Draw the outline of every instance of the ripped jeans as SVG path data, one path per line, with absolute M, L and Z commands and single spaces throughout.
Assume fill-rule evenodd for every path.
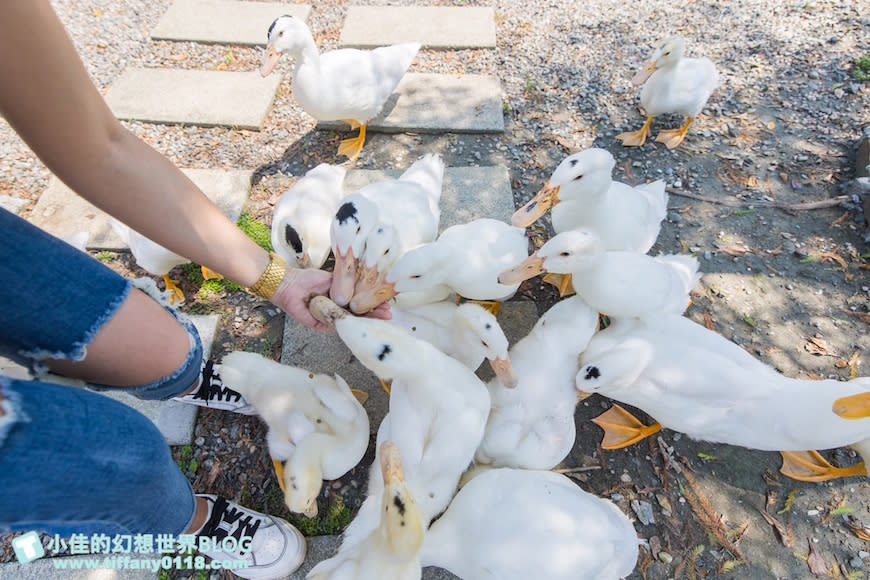
M 124 404 L 84 389 L 50 384 L 38 380 L 24 381 L 0 377 L 0 475 L 0 532 L 38 529 L 50 534 L 91 533 L 121 534 L 182 533 L 193 519 L 195 500 L 190 484 L 174 462 L 162 434 L 147 418 Z M 131 293 L 131 283 L 88 255 L 0 208 L 0 355 L 28 366 L 38 378 L 45 370 L 45 358 L 84 359 L 91 340 Z M 202 366 L 202 346 L 196 330 L 189 321 L 169 309 L 190 336 L 190 352 L 177 371 L 152 383 L 122 389 L 142 399 L 168 399 L 189 389 L 197 380 Z M 110 389 L 112 385 L 90 385 L 97 389 Z

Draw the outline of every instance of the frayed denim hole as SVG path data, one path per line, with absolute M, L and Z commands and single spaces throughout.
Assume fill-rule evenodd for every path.
M 30 422 L 30 418 L 26 413 L 21 410 L 21 403 L 19 394 L 11 387 L 11 381 L 4 377 L 0 377 L 0 404 L 0 408 L 4 412 L 0 417 L 0 446 L 2 446 L 9 431 L 16 423 L 23 422 Z

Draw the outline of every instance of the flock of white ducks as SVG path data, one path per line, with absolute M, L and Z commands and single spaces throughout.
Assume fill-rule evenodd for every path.
M 863 465 L 836 469 L 813 450 L 850 445 L 870 458 L 870 379 L 807 381 L 785 378 L 729 341 L 682 316 L 699 276 L 697 260 L 686 255 L 648 256 L 665 217 L 668 198 L 662 181 L 634 186 L 613 181 L 613 155 L 598 148 L 568 156 L 555 170 L 544 188 L 507 223 L 485 218 L 439 231 L 444 164 L 437 155 L 425 155 L 397 179 L 385 179 L 344 196 L 342 168 L 322 164 L 310 171 L 276 203 L 272 224 L 273 247 L 298 267 L 322 268 L 331 250 L 335 260 L 331 298 L 313 297 L 310 307 L 316 318 L 330 323 L 358 360 L 382 380 L 392 380 L 389 412 L 378 428 L 375 465 L 370 471 L 367 499 L 345 533 L 339 552 L 310 571 L 311 579 L 419 579 L 423 566 L 440 566 L 463 578 L 622 578 L 633 571 L 639 540 L 629 519 L 609 501 L 591 495 L 552 470 L 575 445 L 574 411 L 578 401 L 594 392 L 645 410 L 659 422 L 647 426 L 616 404 L 595 421 L 605 430 L 604 448 L 627 446 L 665 426 L 702 440 L 784 452 L 783 473 L 810 481 L 867 473 Z M 254 354 L 237 352 L 224 357 L 220 371 L 225 383 L 242 392 L 268 425 L 267 441 L 289 510 L 314 516 L 322 481 L 338 478 L 358 464 L 370 442 L 368 415 L 344 379 L 283 365 Z M 306 25 L 287 15 L 271 24 L 261 74 L 270 74 L 284 51 L 294 59 L 292 92 L 304 110 L 318 120 L 343 120 L 360 129 L 358 137 L 342 142 L 338 153 L 355 160 L 364 144 L 366 123 L 379 113 L 420 48 L 415 42 L 367 51 L 347 49 L 320 54 Z M 684 41 L 676 37 L 664 41 L 635 80 L 648 116 L 641 130 L 617 136 L 627 147 L 644 144 L 654 116 L 679 112 L 687 117 L 683 127 L 661 132 L 656 140 L 676 148 L 718 84 L 718 74 L 709 59 L 684 59 Z M 541 317 L 526 337 L 510 346 L 495 316 L 498 302 L 511 298 L 521 281 L 545 272 L 556 276 L 563 298 Z M 550 211 L 556 235 L 530 256 L 524 228 Z M 359 317 L 387 300 L 394 320 Z M 486 358 L 497 376 L 485 384 L 474 372 Z M 148 269 L 162 276 L 171 266 L 168 261 Z M 607 315 L 609 327 L 599 331 L 599 314 Z M 458 296 L 490 304 L 458 304 Z

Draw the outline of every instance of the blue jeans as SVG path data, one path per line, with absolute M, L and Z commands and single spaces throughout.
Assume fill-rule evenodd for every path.
M 127 406 L 87 390 L 53 385 L 38 381 L 16 381 L 0 376 L 0 403 L 6 414 L 0 418 L 0 530 L 41 529 L 49 533 L 181 533 L 193 518 L 194 498 L 189 482 L 172 460 L 164 438 L 148 419 Z M 83 360 L 89 343 L 133 290 L 131 283 L 88 255 L 0 208 L 0 354 L 28 366 L 37 377 L 46 370 L 45 358 Z M 169 399 L 194 386 L 202 367 L 202 345 L 195 329 L 188 319 L 167 308 L 190 335 L 190 351 L 179 369 L 155 382 L 122 389 L 143 399 Z M 98 389 L 112 389 L 112 385 L 88 385 Z

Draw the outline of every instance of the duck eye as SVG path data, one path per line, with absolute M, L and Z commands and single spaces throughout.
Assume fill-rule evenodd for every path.
M 569 257 L 570 255 L 571 254 L 567 251 L 564 251 L 559 254 L 562 257 Z
M 279 31 L 278 37 L 283 37 L 284 33 L 283 31 Z
M 358 234 L 360 233 L 361 229 L 361 228 L 362 227 L 358 226 L 355 233 Z
M 662 55 L 667 56 L 670 54 L 670 51 L 669 51 L 667 52 L 666 52 Z
M 415 274 L 410 276 L 411 279 L 418 279 L 422 277 L 423 276 L 419 274 Z
M 389 253 L 390 249 L 388 249 L 390 248 L 386 249 L 383 253 L 384 257 L 385 256 Z
M 579 180 L 583 178 L 583 174 L 579 174 L 581 175 L 578 175 L 573 179 L 576 180 L 574 181 Z
M 485 348 L 489 348 L 489 346 L 485 341 L 481 340 L 481 342 Z

